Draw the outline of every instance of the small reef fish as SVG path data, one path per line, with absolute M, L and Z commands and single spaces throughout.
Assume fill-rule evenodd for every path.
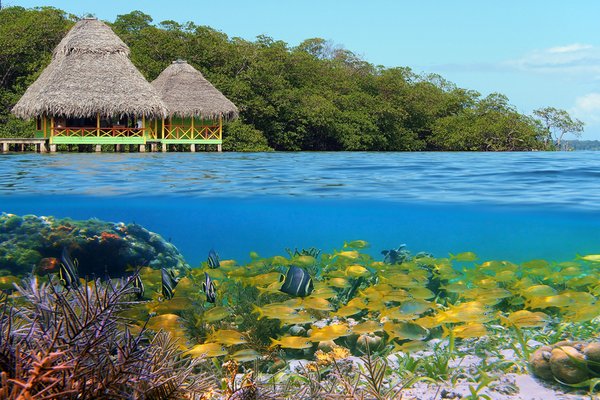
M 355 278 L 365 277 L 370 275 L 370 273 L 368 269 L 363 266 L 359 265 L 351 265 L 346 268 L 345 273 L 347 276 Z
M 280 291 L 294 296 L 305 297 L 311 294 L 314 288 L 312 279 L 308 273 L 302 268 L 291 265 L 286 275 L 283 279 L 283 284 Z
M 344 243 L 343 247 L 346 248 L 358 249 L 362 249 L 370 247 L 370 245 L 367 241 L 361 240 L 353 240 L 355 241 L 345 242 Z
M 533 312 L 526 310 L 521 310 L 510 313 L 507 317 L 500 317 L 501 322 L 505 325 L 511 326 L 511 325 L 519 328 L 542 327 L 546 325 L 549 319 L 548 315 L 544 313 L 540 312 Z
M 244 278 L 242 282 L 247 282 L 251 286 L 267 286 L 271 284 L 280 282 L 281 273 L 277 272 L 271 272 L 262 274 L 252 277 Z
M 78 288 L 80 283 L 79 278 L 77 272 L 77 261 L 74 262 L 70 254 L 69 250 L 65 247 L 63 247 L 61 255 L 61 260 L 62 262 L 59 271 L 59 277 L 62 284 L 68 291 L 72 288 Z
M 259 307 L 253 304 L 253 313 L 258 313 L 259 315 L 257 319 L 259 320 L 266 317 L 267 318 L 278 319 L 281 317 L 297 313 L 296 312 L 296 309 L 292 307 L 286 305 L 274 303 L 272 304 L 268 304 L 262 307 Z
M 40 268 L 40 271 L 47 272 L 55 272 L 55 270 L 59 267 L 60 263 L 60 262 L 57 258 L 51 257 L 47 257 L 49 258 L 43 258 L 41 259 L 39 264 Z
M 383 328 L 386 333 L 392 339 L 396 338 L 401 339 L 406 339 L 419 341 L 420 340 L 424 340 L 429 334 L 429 330 L 418 325 L 413 323 L 407 322 L 401 322 L 397 323 L 389 322 L 385 322 Z
M 341 307 L 334 313 L 337 315 L 341 317 L 348 317 L 357 314 L 362 311 L 365 307 L 359 307 L 350 305 L 346 305 Z
M 354 250 L 347 250 L 345 251 L 340 251 L 334 252 L 334 256 L 336 256 L 352 260 L 355 260 L 359 258 L 360 254 L 358 251 Z
M 295 336 L 284 336 L 277 340 L 277 339 L 270 338 L 272 343 L 271 347 L 279 346 L 283 348 L 300 349 L 304 349 L 311 348 L 313 344 L 307 337 Z
M 220 264 L 219 257 L 215 250 L 211 248 L 208 255 L 207 263 L 209 267 L 209 268 L 214 269 L 219 268 Z
M 227 350 L 225 346 L 224 346 L 219 343 L 206 343 L 202 344 L 196 345 L 191 348 L 184 353 L 188 354 L 193 357 L 208 357 L 210 358 L 215 357 L 222 356 L 227 354 Z
M 214 307 L 209 310 L 204 312 L 203 317 L 203 321 L 206 322 L 215 322 L 223 319 L 231 315 L 231 313 L 227 308 L 220 306 L 216 306 L 218 307 Z
M 333 307 L 331 303 L 326 299 L 310 296 L 311 297 L 306 297 L 302 300 L 301 307 L 305 309 L 309 309 L 321 311 L 332 311 Z
M 370 320 L 358 324 L 351 327 L 353 333 L 356 334 L 371 333 L 375 332 L 382 331 L 383 329 L 384 324 L 374 320 Z
M 343 289 L 348 287 L 352 285 L 348 279 L 339 277 L 340 278 L 332 278 L 327 281 L 327 284 L 332 287 L 337 288 Z
M 139 274 L 136 274 L 133 279 L 132 285 L 135 290 L 136 290 L 136 296 L 137 300 L 142 300 L 144 296 L 145 290 L 143 282 Z
M 168 300 L 172 298 L 174 294 L 174 290 L 177 284 L 177 281 L 172 271 L 168 270 L 164 268 L 161 268 L 162 287 L 162 294 L 164 299 Z
M 303 310 L 287 315 L 282 315 L 277 318 L 281 321 L 282 326 L 286 324 L 290 325 L 297 324 L 303 325 L 304 324 L 313 323 L 317 321 L 317 319 L 309 313 Z
M 220 330 L 215 331 L 208 336 L 207 342 L 211 342 L 220 343 L 224 345 L 229 346 L 247 343 L 247 341 L 244 337 L 243 334 L 235 330 L 220 329 Z
M 470 262 L 474 261 L 478 258 L 476 254 L 472 252 L 461 252 L 463 253 L 454 254 L 450 253 L 449 256 L 450 256 L 450 260 L 455 260 L 461 262 Z
M 0 278 L 0 290 L 7 290 L 14 289 L 14 285 L 15 283 L 19 283 L 21 282 L 21 278 L 14 276 L 3 276 L 1 277 Z
M 256 351 L 257 350 L 251 349 L 245 349 L 237 351 L 230 355 L 230 357 L 238 362 L 248 362 L 256 360 L 260 358 L 261 358 L 261 354 Z
M 216 299 L 216 289 L 214 283 L 211 279 L 207 272 L 205 272 L 205 279 L 203 283 L 202 284 L 203 291 L 205 292 L 207 302 L 214 303 L 215 303 Z
M 583 256 L 577 255 L 576 259 L 579 259 L 590 262 L 600 262 L 600 254 L 588 254 L 590 255 L 585 255 Z
M 394 343 L 394 347 L 391 353 L 399 352 L 408 353 L 420 351 L 427 349 L 427 343 L 420 341 L 415 340 L 411 341 L 407 341 L 401 344 Z
M 312 332 L 308 338 L 311 342 L 319 342 L 324 341 L 335 340 L 341 337 L 350 335 L 353 333 L 349 326 L 345 324 L 336 324 L 332 325 L 329 325 L 321 328 L 315 327 L 312 328 Z
M 441 326 L 445 336 L 449 336 L 451 333 L 454 337 L 463 339 L 479 337 L 485 336 L 487 334 L 487 330 L 483 324 L 479 323 L 468 323 L 464 325 L 458 325 L 449 330 L 445 325 Z

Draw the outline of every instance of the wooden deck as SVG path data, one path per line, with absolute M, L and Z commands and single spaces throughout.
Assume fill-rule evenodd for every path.
M 49 139 L 45 138 L 0 138 L 0 148 L 2 153 L 6 153 L 11 151 L 16 152 L 38 152 L 42 153 L 49 152 L 53 153 L 57 151 L 57 144 L 49 144 Z M 147 140 L 145 144 L 136 144 L 130 145 L 129 149 L 133 148 L 140 152 L 145 152 L 148 150 L 152 152 L 168 152 L 170 144 L 184 144 L 188 151 L 193 152 L 197 151 L 197 147 L 203 144 L 190 144 L 187 147 L 187 143 L 169 143 L 169 140 Z M 95 143 L 90 143 L 95 152 L 102 152 L 102 145 L 96 141 Z M 114 152 L 121 152 L 126 144 L 114 144 Z M 81 145 L 70 145 L 68 151 L 73 151 L 78 152 Z M 218 152 L 221 152 L 222 147 L 219 142 L 216 146 Z M 212 144 L 206 143 L 207 146 Z

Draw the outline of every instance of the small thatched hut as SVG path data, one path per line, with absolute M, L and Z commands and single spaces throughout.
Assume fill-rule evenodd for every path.
M 144 144 L 150 132 L 146 127 L 146 120 L 166 117 L 166 108 L 155 90 L 129 60 L 129 48 L 106 24 L 95 19 L 83 19 L 75 24 L 55 49 L 50 63 L 35 82 L 31 85 L 12 110 L 20 118 L 37 118 L 36 136 L 50 138 L 50 144 L 66 143 L 71 144 Z
M 217 144 L 219 149 L 222 142 L 222 126 L 223 120 L 232 120 L 238 117 L 239 112 L 236 106 L 208 81 L 204 77 L 200 72 L 183 60 L 176 60 L 169 66 L 152 82 L 168 111 L 168 117 L 155 122 L 154 128 L 162 142 L 168 144 Z

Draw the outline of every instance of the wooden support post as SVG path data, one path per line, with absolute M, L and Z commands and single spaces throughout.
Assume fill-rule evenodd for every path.
M 142 145 L 139 145 L 139 152 L 146 152 L 146 146 L 144 144 L 140 144 Z
M 166 143 L 162 143 L 162 152 L 167 152 L 168 150 L 168 148 Z
M 50 153 L 55 153 L 57 149 L 56 144 L 51 144 L 49 145 Z
M 96 144 L 98 145 L 95 145 L 95 151 L 96 153 L 100 153 L 102 150 L 102 146 L 100 144 Z
M 196 152 L 196 148 L 195 144 L 190 144 L 190 152 Z
M 20 146 L 20 148 L 21 152 L 25 152 L 25 145 L 23 142 Z
M 46 145 L 46 143 L 45 142 L 41 142 L 39 145 L 39 152 L 41 153 L 43 153 L 47 152 Z
M 97 137 L 100 137 L 100 115 L 101 114 L 97 113 L 97 122 L 96 127 L 97 133 Z
M 121 144 L 115 144 L 115 152 L 120 152 L 122 151 Z
M 9 151 L 9 143 L 7 142 L 2 142 L 2 152 L 5 153 Z
M 222 144 L 217 144 L 217 150 L 218 152 L 222 152 Z
M 151 143 L 151 152 L 157 152 L 157 143 Z

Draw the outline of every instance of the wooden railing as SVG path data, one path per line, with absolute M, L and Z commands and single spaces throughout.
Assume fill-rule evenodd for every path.
M 164 139 L 175 139 L 198 140 L 221 140 L 221 130 L 219 125 L 194 127 L 186 127 L 182 126 L 165 124 L 164 129 Z
M 143 137 L 146 130 L 146 128 L 135 128 L 119 127 L 97 128 L 88 127 L 72 128 L 63 128 L 55 127 L 50 134 L 55 137 L 79 137 L 83 138 L 88 137 L 110 137 L 114 138 L 119 137 Z

